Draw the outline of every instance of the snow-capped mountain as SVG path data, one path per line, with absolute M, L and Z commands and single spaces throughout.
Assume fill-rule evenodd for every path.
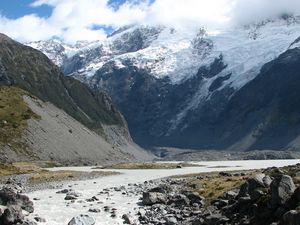
M 263 22 L 246 26 L 211 31 L 200 28 L 196 30 L 182 29 L 177 29 L 161 26 L 132 26 L 123 28 L 109 36 L 103 41 L 87 43 L 80 47 L 68 45 L 59 42 L 49 41 L 27 44 L 42 51 L 59 66 L 66 75 L 73 76 L 87 83 L 93 88 L 105 89 L 112 97 L 127 119 L 133 136 L 138 143 L 145 145 L 172 145 L 178 147 L 216 148 L 226 143 L 226 147 L 230 147 L 231 143 L 226 139 L 222 144 L 216 144 L 215 135 L 216 124 L 223 114 L 231 100 L 235 96 L 248 85 L 255 81 L 267 63 L 276 60 L 279 56 L 287 51 L 300 47 L 300 17 L 288 17 Z M 249 149 L 252 145 L 248 145 L 242 149 Z

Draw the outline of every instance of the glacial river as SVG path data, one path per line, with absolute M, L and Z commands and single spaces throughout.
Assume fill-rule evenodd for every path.
M 52 189 L 32 192 L 27 194 L 31 199 L 36 198 L 40 200 L 34 201 L 35 212 L 29 217 L 34 217 L 36 213 L 42 218 L 46 219 L 46 223 L 40 223 L 46 225 L 67 225 L 72 217 L 82 214 L 89 215 L 96 220 L 96 225 L 114 225 L 123 224 L 122 215 L 130 213 L 134 215 L 138 208 L 139 196 L 128 196 L 124 195 L 120 192 L 114 192 L 107 196 L 99 196 L 99 200 L 104 203 L 100 204 L 96 202 L 85 202 L 84 200 L 96 195 L 105 188 L 117 187 L 131 183 L 140 183 L 148 180 L 157 179 L 170 176 L 197 173 L 219 171 L 231 171 L 238 170 L 261 169 L 275 166 L 278 167 L 297 164 L 300 160 L 264 160 L 262 161 L 223 161 L 201 162 L 196 162 L 202 167 L 192 167 L 177 169 L 140 170 L 107 170 L 120 172 L 122 174 L 83 181 L 74 181 L 64 183 L 60 189 L 65 188 L 71 188 L 81 194 L 77 201 L 68 205 L 66 200 L 64 200 L 65 194 L 56 194 L 57 189 Z M 88 167 L 62 167 L 60 168 L 54 168 L 51 170 L 65 170 L 88 171 L 95 171 Z M 103 211 L 103 206 L 107 206 L 117 208 L 117 218 L 111 218 L 109 213 Z M 97 208 L 101 209 L 101 213 L 92 213 L 88 212 L 89 208 Z

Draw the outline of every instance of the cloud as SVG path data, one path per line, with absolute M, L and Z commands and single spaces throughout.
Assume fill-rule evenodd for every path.
M 231 21 L 236 24 L 246 24 L 263 20 L 270 19 L 286 14 L 299 15 L 300 13 L 300 0 L 234 0 L 232 6 L 232 16 Z
M 44 40 L 56 36 L 61 38 L 68 42 L 74 42 L 78 40 L 100 40 L 106 38 L 106 31 L 103 27 L 110 27 L 116 29 L 125 25 L 140 23 L 154 25 L 158 24 L 176 27 L 205 27 L 211 29 L 233 25 L 241 25 L 278 16 L 284 13 L 293 14 L 300 14 L 300 0 L 128 0 L 123 4 L 116 6 L 117 1 L 111 0 L 34 0 L 30 6 L 38 8 L 43 5 L 47 5 L 53 8 L 51 15 L 47 18 L 43 18 L 33 14 L 24 16 L 16 19 L 9 19 L 0 15 L 0 31 L 22 42 L 37 40 Z

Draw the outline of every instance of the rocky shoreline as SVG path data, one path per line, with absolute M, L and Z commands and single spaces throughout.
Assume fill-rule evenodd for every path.
M 207 173 L 173 177 L 149 181 L 137 184 L 133 183 L 99 190 L 98 194 L 85 199 L 80 198 L 81 193 L 77 191 L 75 184 L 67 189 L 57 190 L 56 195 L 61 195 L 64 199 L 67 207 L 75 203 L 87 207 L 82 214 L 70 219 L 69 225 L 93 225 L 97 224 L 92 215 L 103 212 L 112 218 L 122 218 L 123 224 L 176 225 L 267 225 L 298 225 L 300 220 L 300 164 L 281 168 L 271 168 L 253 171 Z M 34 202 L 40 199 L 30 199 L 21 193 L 25 190 L 16 180 L 9 179 L 0 191 L 0 224 L 7 225 L 31 225 L 42 224 L 47 220 L 34 213 Z M 118 205 L 107 205 L 100 200 L 117 194 L 125 196 L 135 196 L 140 199 L 134 209 L 124 214 L 119 212 Z

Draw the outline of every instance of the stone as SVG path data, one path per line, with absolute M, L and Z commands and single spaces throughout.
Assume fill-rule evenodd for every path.
M 78 215 L 80 216 L 73 217 L 69 223 L 67 224 L 70 225 L 93 225 L 95 224 L 95 220 L 91 217 L 87 215 Z
M 220 214 L 213 214 L 208 216 L 204 219 L 205 223 L 205 224 L 210 225 L 215 225 L 224 224 L 230 221 L 229 220 L 227 217 L 226 217 Z
M 189 205 L 190 203 L 189 199 L 184 195 L 180 194 L 178 195 L 176 195 L 172 201 L 175 205 L 177 207 L 184 207 Z
M 42 223 L 40 222 L 45 222 L 47 221 L 43 218 L 39 217 L 34 217 L 34 220 L 37 222 Z
M 164 224 L 169 225 L 177 225 L 178 223 L 177 219 L 174 217 L 167 217 L 166 219 L 166 223 Z
M 155 192 L 144 192 L 143 195 L 142 199 L 142 203 L 145 205 L 153 205 L 158 203 L 165 204 L 167 200 L 165 195 L 161 193 Z
M 280 175 L 276 177 L 275 178 L 270 185 L 271 191 L 271 205 L 274 207 L 285 204 L 290 197 L 291 197 L 294 192 L 296 188 L 296 187 L 291 177 L 287 175 Z
M 71 200 L 75 200 L 78 198 L 72 195 L 65 195 L 67 196 L 63 199 L 65 200 L 69 200 L 67 201 Z
M 38 224 L 34 221 L 28 220 L 30 219 L 26 219 L 20 224 L 23 225 L 36 225 Z
M 184 193 L 187 198 L 189 199 L 191 204 L 198 203 L 196 204 L 203 205 L 204 203 L 205 198 L 201 196 L 200 195 L 199 193 L 195 192 L 187 192 L 185 193 Z
M 32 213 L 34 210 L 33 206 L 33 202 L 26 196 L 25 195 L 17 194 L 13 191 L 12 190 L 7 188 L 2 188 L 4 189 L 0 190 L 0 205 L 8 206 L 11 205 L 17 205 L 21 207 L 24 210 L 30 213 Z
M 122 216 L 122 220 L 123 219 L 125 224 L 133 224 L 133 221 L 131 217 L 127 214 L 123 214 Z
M 55 192 L 58 194 L 66 194 L 70 192 L 71 191 L 73 190 L 70 189 L 65 189 Z
M 300 203 L 300 187 L 297 187 L 290 199 L 286 202 L 286 206 L 288 209 L 292 209 L 290 210 L 297 208 Z
M 97 208 L 91 208 L 87 211 L 94 213 L 98 213 L 102 211 L 101 210 Z
M 166 193 L 170 192 L 172 190 L 170 186 L 170 185 L 165 184 L 161 184 L 161 185 L 156 187 L 149 190 L 148 192 L 156 192 L 165 194 Z
M 219 172 L 219 175 L 225 177 L 230 177 L 233 175 L 231 173 L 225 172 Z
M 233 199 L 238 195 L 239 191 L 240 190 L 233 190 L 226 192 L 224 195 L 226 199 Z
M 244 197 L 248 196 L 249 184 L 250 183 L 246 182 L 245 183 L 241 185 L 239 192 L 237 196 L 237 198 Z
M 228 205 L 228 200 L 220 199 L 219 199 L 214 202 L 214 206 L 215 206 L 219 209 L 221 209 Z
M 3 225 L 11 225 L 19 223 L 21 223 L 24 218 L 21 207 L 17 205 L 11 205 L 6 208 L 8 209 L 5 209 L 3 214 L 1 215 L 0 220 L 0 224 Z
M 280 225 L 300 225 L 300 211 L 295 210 L 291 210 L 284 214 L 280 222 Z

